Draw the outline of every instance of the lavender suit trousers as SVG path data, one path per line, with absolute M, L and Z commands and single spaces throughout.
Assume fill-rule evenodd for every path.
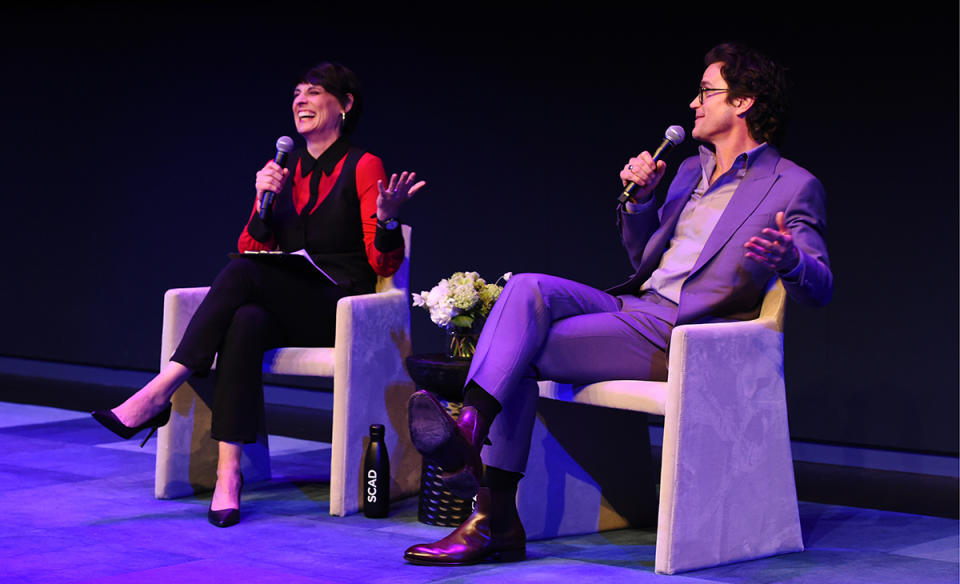
M 525 472 L 539 393 L 537 379 L 546 379 L 578 385 L 613 379 L 666 380 L 667 347 L 677 314 L 676 304 L 653 293 L 616 296 L 577 282 L 542 274 L 517 274 L 509 280 L 483 328 L 468 376 L 501 403 L 502 410 L 493 422 L 489 436 L 491 443 L 481 453 L 485 464 L 513 472 Z

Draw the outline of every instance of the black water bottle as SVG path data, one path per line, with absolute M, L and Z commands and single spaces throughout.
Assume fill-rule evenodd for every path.
M 370 428 L 370 438 L 364 458 L 364 478 L 363 509 L 365 517 L 382 518 L 388 515 L 390 497 L 389 493 L 390 477 L 388 453 L 384 441 L 384 434 L 385 430 L 383 424 L 372 424 Z

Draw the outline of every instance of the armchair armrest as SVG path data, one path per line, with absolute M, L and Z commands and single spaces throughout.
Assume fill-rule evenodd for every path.
M 407 421 L 407 400 L 415 388 L 405 368 L 405 359 L 411 352 L 409 302 L 403 290 L 394 289 L 379 293 L 345 297 L 339 301 L 337 309 L 337 325 L 334 355 L 334 404 L 332 433 L 330 514 L 345 515 L 359 510 L 362 492 L 362 465 L 363 453 L 371 424 L 383 424 L 386 429 L 385 438 L 391 461 L 391 498 L 395 499 L 415 493 L 419 489 L 420 457 L 410 443 Z
M 194 287 L 190 288 L 179 288 L 166 290 L 164 297 L 164 303 L 161 348 L 161 357 L 160 368 L 164 366 L 173 354 L 181 339 L 188 324 L 209 290 L 209 287 Z
M 789 438 L 783 371 L 783 337 L 775 317 L 742 322 L 685 325 L 673 329 L 664 428 L 660 515 L 657 550 L 657 571 L 667 573 L 802 549 Z M 732 523 L 726 519 L 731 510 L 742 511 Z M 757 549 L 725 542 L 753 542 Z M 697 554 L 684 553 L 697 546 Z
M 684 325 L 674 328 L 671 340 L 669 369 L 671 385 L 686 388 L 708 388 L 708 395 L 701 396 L 709 401 L 735 399 L 749 399 L 760 387 L 774 383 L 783 384 L 783 335 L 776 319 L 771 317 L 755 319 L 751 321 Z M 752 392 L 748 395 L 735 394 L 737 388 Z
M 390 333 L 386 338 L 381 334 L 371 336 L 373 340 L 390 339 L 397 332 L 409 332 L 409 305 L 404 290 L 392 289 L 383 292 L 349 296 L 340 299 L 337 306 L 335 346 L 347 348 L 352 346 L 353 341 L 361 339 L 365 333 L 384 332 Z M 409 344 L 409 333 L 403 339 Z M 385 346 L 394 343 L 385 343 Z

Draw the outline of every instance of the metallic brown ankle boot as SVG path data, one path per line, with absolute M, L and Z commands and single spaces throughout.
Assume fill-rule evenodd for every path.
M 413 545 L 405 551 L 404 558 L 413 564 L 447 566 L 475 564 L 490 558 L 499 561 L 517 561 L 525 558 L 525 532 L 516 509 L 516 491 L 492 491 L 485 486 L 478 489 L 476 507 L 472 515 L 452 533 L 434 543 Z M 497 530 L 491 529 L 494 524 L 502 526 Z

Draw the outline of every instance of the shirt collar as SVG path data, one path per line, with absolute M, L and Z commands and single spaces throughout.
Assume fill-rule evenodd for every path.
M 346 136 L 342 136 L 332 144 L 316 159 L 304 148 L 301 155 L 301 176 L 306 177 L 314 171 L 319 169 L 325 176 L 330 176 L 333 172 L 337 164 L 347 152 L 350 146 L 349 140 Z
M 737 156 L 732 167 L 729 172 L 735 171 L 738 178 L 742 178 L 752 165 L 768 147 L 768 143 L 764 142 L 756 147 Z M 702 173 L 706 181 L 712 175 L 716 166 L 716 157 L 715 152 L 702 145 L 699 148 L 699 153 Z

